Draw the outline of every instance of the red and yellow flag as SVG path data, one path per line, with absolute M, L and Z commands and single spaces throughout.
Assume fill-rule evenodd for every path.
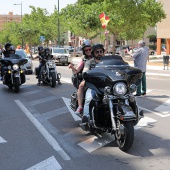
M 107 16 L 106 16 L 104 12 L 99 15 L 99 16 L 102 26 L 103 30 L 104 29 L 106 28 L 108 23 L 110 20 L 111 19 Z

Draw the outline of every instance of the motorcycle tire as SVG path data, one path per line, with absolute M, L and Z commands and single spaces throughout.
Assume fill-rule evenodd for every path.
M 52 78 L 50 83 L 51 85 L 51 87 L 55 87 L 56 85 L 56 74 L 55 73 L 51 73 L 51 78 Z
M 127 151 L 130 149 L 133 143 L 134 137 L 134 128 L 133 121 L 128 121 L 126 122 L 122 122 L 121 125 L 122 126 L 123 124 L 124 128 L 124 134 L 121 134 L 121 133 L 118 129 L 115 133 L 116 142 L 117 142 L 119 149 L 126 152 Z
M 20 83 L 19 82 L 19 78 L 15 78 L 14 81 L 14 90 L 17 94 L 19 91 Z

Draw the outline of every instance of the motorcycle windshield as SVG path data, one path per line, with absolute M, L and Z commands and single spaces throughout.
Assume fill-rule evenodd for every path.
M 126 83 L 129 87 L 131 84 L 135 84 L 142 76 L 142 72 L 140 69 L 133 67 L 132 67 L 127 63 L 119 56 L 106 56 L 104 57 L 103 57 L 100 63 L 98 63 L 94 69 L 90 70 L 83 74 L 83 76 L 85 80 L 88 87 L 96 90 L 97 88 L 100 92 L 104 92 L 103 91 L 106 86 L 112 86 L 116 83 L 121 81 L 122 82 Z
M 10 54 L 10 57 L 2 59 L 1 58 L 1 63 L 7 65 L 7 66 L 10 65 L 18 64 L 19 65 L 23 65 L 28 62 L 28 60 L 23 58 L 19 55 L 15 54 Z

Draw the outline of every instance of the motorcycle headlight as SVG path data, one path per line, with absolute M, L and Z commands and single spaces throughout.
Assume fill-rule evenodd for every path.
M 20 67 L 16 64 L 14 64 L 13 67 L 14 70 L 16 70 Z
M 126 84 L 122 83 L 116 83 L 113 88 L 113 90 L 114 94 L 120 96 L 118 95 L 123 95 L 127 92 L 127 88 Z

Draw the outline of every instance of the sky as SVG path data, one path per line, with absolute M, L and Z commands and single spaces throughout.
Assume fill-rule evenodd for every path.
M 58 10 L 58 0 L 21 0 L 23 1 L 19 0 L 0 0 L 1 4 L 0 6 L 1 6 L 0 14 L 2 15 L 4 14 L 8 14 L 9 12 L 13 12 L 14 15 L 21 15 L 21 5 L 13 5 L 16 4 L 21 4 L 22 1 L 22 14 L 29 14 L 31 13 L 31 9 L 29 7 L 30 5 L 35 7 L 46 8 L 49 13 L 53 13 L 54 9 L 54 6 L 55 4 Z M 59 0 L 59 8 L 61 9 L 65 7 L 69 4 L 73 4 L 78 1 L 76 0 Z

